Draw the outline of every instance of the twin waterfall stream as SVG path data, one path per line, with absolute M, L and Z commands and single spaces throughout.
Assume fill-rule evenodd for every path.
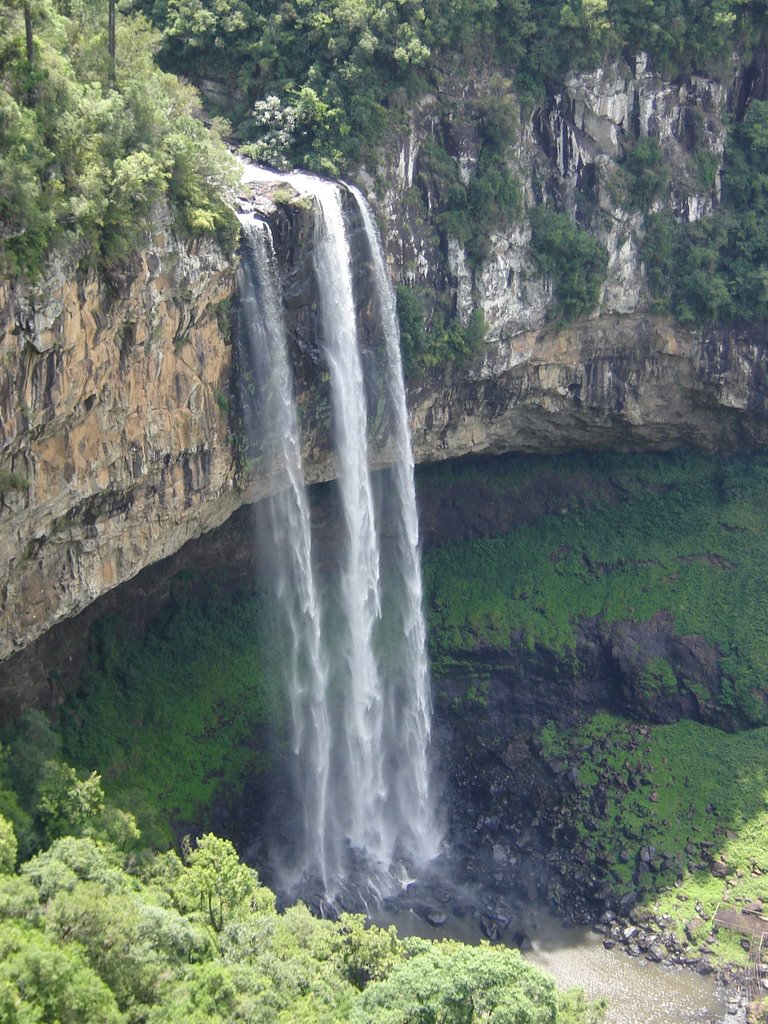
M 242 213 L 243 251 L 239 274 L 241 326 L 256 381 L 256 397 L 242 396 L 248 431 L 266 453 L 276 485 L 274 495 L 262 503 L 264 539 L 271 548 L 276 598 L 286 626 L 284 669 L 291 707 L 295 798 L 300 811 L 300 834 L 294 844 L 293 882 L 319 884 L 326 900 L 335 901 L 351 883 L 375 897 L 391 891 L 404 867 L 424 864 L 437 854 L 441 839 L 430 797 L 428 758 L 431 713 L 413 470 L 394 296 L 371 213 L 359 191 L 306 174 L 277 175 L 248 166 L 245 181 L 287 181 L 314 205 L 314 270 L 320 302 L 318 344 L 330 377 L 332 440 L 343 528 L 332 571 L 317 572 L 308 499 L 302 466 L 302 445 L 280 283 L 269 224 L 253 212 Z M 355 311 L 353 262 L 342 200 L 342 187 L 363 225 L 384 380 L 375 382 L 388 413 L 392 464 L 384 472 L 390 536 L 387 559 L 382 558 L 379 509 L 369 467 L 368 435 L 370 419 Z

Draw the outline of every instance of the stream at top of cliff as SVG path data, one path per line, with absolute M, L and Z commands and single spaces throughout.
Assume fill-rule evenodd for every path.
M 567 927 L 545 910 L 533 911 L 520 925 L 528 940 L 521 951 L 524 958 L 549 973 L 561 988 L 581 987 L 590 999 L 603 997 L 609 1001 L 604 1024 L 745 1024 L 745 1012 L 736 992 L 717 985 L 713 977 L 703 977 L 684 967 L 664 966 L 631 956 L 618 949 L 604 949 L 600 935 L 586 927 Z M 372 914 L 375 923 L 381 926 L 395 925 L 400 936 L 418 936 L 430 939 L 450 938 L 475 945 L 482 939 L 475 921 L 449 914 L 442 926 L 435 928 L 412 910 L 382 911 Z

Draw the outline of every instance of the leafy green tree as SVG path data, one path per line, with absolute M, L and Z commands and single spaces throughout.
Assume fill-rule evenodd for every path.
M 60 762 L 50 761 L 44 765 L 39 790 L 38 813 L 46 835 L 51 839 L 67 834 L 73 834 L 82 830 L 84 826 L 103 812 L 105 804 L 100 776 L 93 772 L 81 781 L 73 768 Z
M 132 887 L 132 883 L 121 868 L 122 854 L 109 844 L 99 842 L 91 838 L 64 836 L 54 841 L 49 848 L 36 855 L 21 866 L 20 873 L 36 887 L 41 901 L 49 901 L 61 891 L 73 891 L 81 881 L 97 882 L 106 893 L 122 892 Z
M 367 926 L 362 915 L 341 914 L 335 931 L 336 945 L 333 956 L 339 959 L 345 975 L 352 984 L 359 989 L 363 989 L 369 982 L 386 978 L 403 955 L 403 947 L 393 926 L 385 929 L 374 926 Z
M 61 947 L 46 935 L 21 923 L 1 922 L 0 927 L 0 1019 L 15 1024 L 79 1024 L 89 1021 L 97 1021 L 101 1024 L 122 1024 L 124 1019 L 110 990 L 92 970 L 77 947 Z
M 268 912 L 274 910 L 274 895 L 259 883 L 257 873 L 241 863 L 232 843 L 209 833 L 200 838 L 188 857 L 186 868 L 175 883 L 173 896 L 183 913 L 199 913 L 216 932 L 220 932 L 228 921 L 252 912 Z
M 2 874 L 0 878 L 0 921 L 14 918 L 23 920 L 30 924 L 38 924 L 41 914 L 37 889 L 26 879 L 21 877 L 17 874 Z
M 166 197 L 178 208 L 180 226 L 188 232 L 213 234 L 231 252 L 236 242 L 237 222 L 228 202 L 240 170 L 220 140 L 217 128 L 205 129 L 198 117 L 199 102 L 196 93 L 156 67 L 153 59 L 160 39 L 141 16 L 124 14 L 110 27 L 107 6 L 88 0 L 58 6 L 53 0 L 35 0 L 36 50 L 34 68 L 25 54 L 21 10 L 6 6 L 1 15 L 9 36 L 0 53 L 0 270 L 12 274 L 39 274 L 52 247 L 83 247 L 92 263 L 115 268 L 129 261 L 147 235 L 149 214 L 156 200 Z
M 161 999 L 164 981 L 174 974 L 179 965 L 206 958 L 212 952 L 203 929 L 171 909 L 152 905 L 147 894 L 129 889 L 109 892 L 97 881 L 81 881 L 71 890 L 62 889 L 49 905 L 46 915 L 46 930 L 64 943 L 77 943 L 85 950 L 89 964 L 114 994 L 119 1007 L 137 1014 L 139 1006 L 149 1006 Z
M 582 989 L 572 988 L 557 993 L 557 1003 L 558 1007 L 557 1020 L 558 1024 L 603 1024 L 607 1007 L 607 1001 L 601 998 L 593 1002 L 588 1001 Z
M 30 844 L 33 826 L 31 816 L 21 805 L 17 795 L 10 783 L 9 774 L 10 749 L 0 745 L 0 816 L 6 819 L 12 828 L 17 845 L 26 849 Z
M 467 947 L 451 941 L 431 944 L 411 944 L 414 955 L 397 965 L 385 980 L 373 982 L 366 987 L 350 1018 L 351 1024 L 459 1024 L 480 1024 L 486 1020 L 501 1024 L 555 1024 L 557 1017 L 557 1001 L 554 983 L 538 969 L 524 962 L 517 951 L 485 944 L 478 947 Z
M 13 872 L 15 868 L 18 849 L 18 845 L 15 833 L 11 822 L 0 814 L 0 874 L 7 874 Z

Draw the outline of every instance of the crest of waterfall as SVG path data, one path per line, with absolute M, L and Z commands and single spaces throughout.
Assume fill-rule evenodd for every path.
M 288 669 L 298 790 L 303 811 L 303 835 L 298 852 L 299 867 L 308 878 L 319 878 L 327 896 L 345 888 L 350 849 L 363 872 L 365 887 L 380 892 L 394 883 L 393 862 L 400 856 L 420 865 L 436 855 L 441 837 L 431 809 L 428 764 L 431 714 L 413 468 L 394 296 L 372 217 L 360 193 L 350 190 L 365 232 L 385 380 L 377 382 L 389 408 L 391 467 L 387 469 L 387 500 L 393 536 L 384 564 L 368 444 L 369 412 L 355 309 L 352 253 L 340 185 L 296 172 L 288 177 L 298 192 L 313 197 L 316 208 L 314 258 L 320 304 L 322 354 L 330 376 L 332 427 L 338 491 L 344 530 L 335 578 L 322 603 L 313 573 L 309 511 L 301 469 L 300 440 L 278 283 L 268 226 L 244 215 L 245 255 L 241 270 L 241 297 L 257 374 L 261 381 L 261 416 L 250 428 L 274 434 L 276 447 L 270 454 L 273 472 L 285 484 L 266 509 L 277 571 L 277 590 L 292 636 Z M 285 180 L 271 172 L 248 168 L 249 179 Z

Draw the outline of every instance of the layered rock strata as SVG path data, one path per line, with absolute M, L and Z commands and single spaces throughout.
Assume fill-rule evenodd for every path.
M 228 326 L 228 305 L 233 285 L 233 268 L 213 244 L 178 239 L 166 214 L 157 214 L 147 246 L 132 267 L 115 280 L 79 272 L 72 265 L 56 264 L 37 287 L 0 282 L 0 583 L 0 660 L 28 644 L 43 632 L 199 534 L 221 524 L 242 500 L 235 485 L 236 469 L 227 410 L 232 357 Z

